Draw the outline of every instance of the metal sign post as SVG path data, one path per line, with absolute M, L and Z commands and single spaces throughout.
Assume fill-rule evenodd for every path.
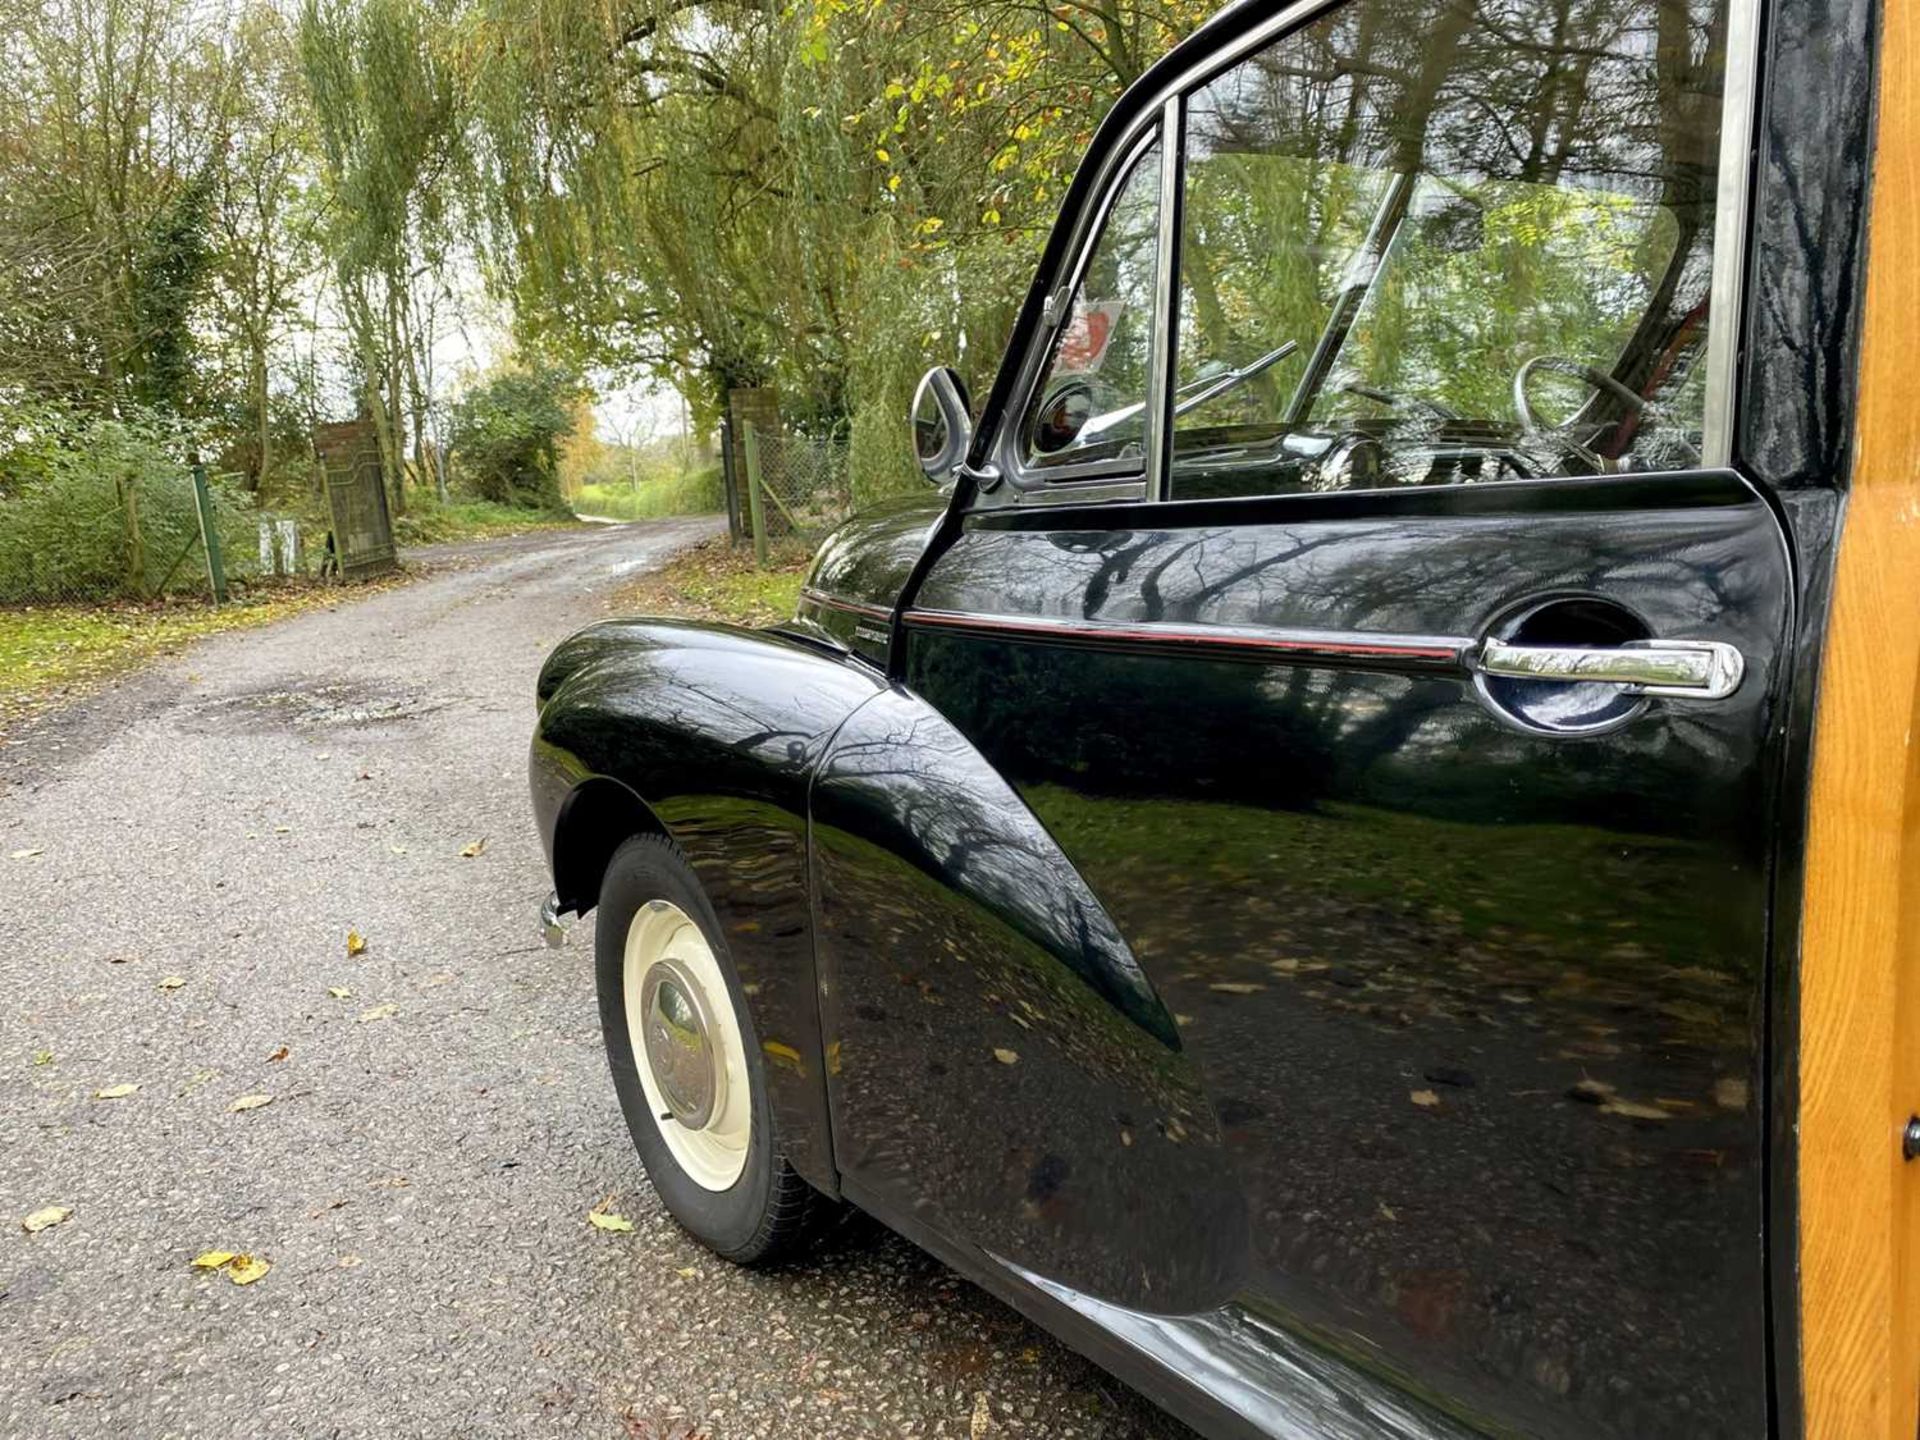
M 215 605 L 226 604 L 229 597 L 219 536 L 204 465 L 197 455 L 190 457 L 197 510 L 209 581 Z

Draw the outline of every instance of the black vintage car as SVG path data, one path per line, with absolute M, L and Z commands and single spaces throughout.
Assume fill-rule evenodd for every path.
M 636 1145 L 667 1208 L 719 1254 L 750 1263 L 788 1250 L 829 1199 L 869 1210 L 1213 1435 L 1911 1440 L 1920 1393 L 1920 922 L 1920 781 L 1909 735 L 1920 712 L 1920 344 L 1920 15 L 1863 0 L 1306 0 L 1230 7 L 1130 88 L 1093 140 L 984 401 L 933 371 L 911 416 L 925 492 L 852 521 L 825 543 L 793 621 L 764 632 L 640 619 L 597 625 L 560 645 L 541 673 L 532 790 L 555 881 L 547 917 L 595 908 L 598 987 L 612 1074 Z

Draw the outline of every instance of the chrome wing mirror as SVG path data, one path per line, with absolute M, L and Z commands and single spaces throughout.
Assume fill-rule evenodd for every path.
M 919 384 L 911 409 L 911 423 L 916 456 L 923 471 L 934 483 L 945 483 L 965 460 L 973 436 L 965 387 L 956 372 L 949 367 L 941 366 L 929 370 Z

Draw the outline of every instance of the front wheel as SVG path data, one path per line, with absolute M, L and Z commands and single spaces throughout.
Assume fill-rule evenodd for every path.
M 765 1073 L 751 1021 L 713 912 L 693 870 L 676 846 L 663 835 L 632 837 L 614 853 L 601 885 L 595 943 L 599 1007 L 612 1078 L 631 1136 L 657 1193 L 676 1220 L 719 1255 L 745 1265 L 769 1261 L 789 1251 L 809 1233 L 818 1195 L 785 1161 L 769 1103 Z

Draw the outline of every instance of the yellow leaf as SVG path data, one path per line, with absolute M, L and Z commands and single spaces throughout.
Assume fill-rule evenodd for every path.
M 610 1232 L 630 1232 L 635 1228 L 630 1220 L 619 1214 L 595 1210 L 589 1212 L 588 1219 L 595 1228 Z
M 219 1269 L 224 1267 L 236 1258 L 237 1252 L 218 1250 L 210 1250 L 195 1257 L 191 1262 L 192 1267 L 202 1269 Z
M 1410 1091 L 1409 1098 L 1416 1105 L 1429 1108 L 1438 1106 L 1442 1103 L 1439 1096 L 1435 1091 L 1428 1089 Z
M 364 937 L 355 929 L 350 929 L 347 936 L 346 945 L 346 952 L 349 958 L 359 955 L 365 951 L 367 943 Z
M 995 1048 L 992 1053 L 994 1057 L 999 1063 L 1010 1066 L 1019 1063 L 1019 1056 L 1016 1051 L 1004 1048 Z
M 178 975 L 167 975 L 157 982 L 157 988 L 166 991 L 176 990 L 183 987 L 187 983 L 186 978 Z
M 271 1268 L 270 1262 L 243 1254 L 235 1256 L 226 1269 L 228 1276 L 235 1285 L 243 1286 L 252 1284 L 265 1276 Z
M 397 1004 L 387 1003 L 369 1009 L 358 1015 L 358 1021 L 364 1023 L 384 1020 L 397 1014 Z
M 39 847 L 30 847 L 12 851 L 10 858 L 14 860 L 23 860 L 40 856 L 44 851 Z
M 327 992 L 332 999 L 344 999 L 351 998 L 353 993 L 349 987 L 329 987 Z
M 1261 992 L 1266 988 L 1263 984 L 1252 982 L 1217 982 L 1210 985 L 1209 989 L 1217 992 L 1244 996 Z
M 698 1273 L 697 1269 L 693 1267 L 684 1267 L 677 1269 L 676 1273 L 683 1278 L 694 1278 Z
M 762 1043 L 763 1052 L 771 1059 L 785 1067 L 798 1073 L 803 1071 L 802 1059 L 798 1049 L 779 1041 L 769 1040 Z
M 54 1051 L 43 1049 L 33 1055 L 31 1063 L 38 1068 L 53 1064 L 55 1058 Z
M 138 1084 L 128 1083 L 112 1085 L 95 1091 L 95 1099 L 106 1100 L 124 1098 L 133 1094 L 140 1088 Z
M 271 1103 L 274 1097 L 270 1094 L 260 1093 L 242 1095 L 229 1106 L 230 1112 L 243 1112 L 263 1107 Z
M 476 858 L 484 852 L 487 844 L 487 836 L 470 843 L 463 847 L 459 852 L 461 858 Z
M 28 1233 L 35 1233 L 59 1224 L 68 1219 L 73 1213 L 71 1207 L 61 1206 L 49 1206 L 36 1211 L 21 1220 L 21 1227 Z

